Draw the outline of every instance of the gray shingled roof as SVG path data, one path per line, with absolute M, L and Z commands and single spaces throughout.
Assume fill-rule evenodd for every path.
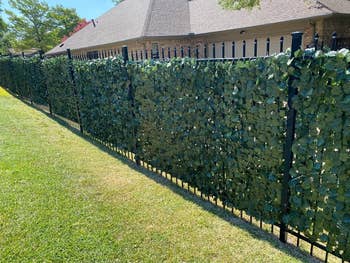
M 96 27 L 91 23 L 70 37 L 63 43 L 51 50 L 46 54 L 53 54 L 63 52 L 69 48 L 73 50 L 89 47 L 97 46 L 109 43 L 113 43 L 127 40 L 139 38 L 143 35 L 144 27 L 148 12 L 151 0 L 125 0 L 95 20 Z
M 190 32 L 190 19 L 189 4 L 188 0 L 151 0 L 150 11 L 149 9 L 148 19 L 145 24 L 145 30 L 143 36 L 172 36 L 185 35 Z M 125 0 L 128 1 L 134 1 L 132 0 Z
M 245 28 L 288 21 L 328 15 L 332 13 L 330 10 L 321 6 L 314 1 L 296 0 L 262 0 L 259 8 L 255 8 L 252 10 L 243 10 L 235 11 L 225 10 L 220 7 L 215 0 L 195 0 L 190 2 L 191 24 L 192 31 L 198 34 L 221 31 L 225 30 Z
M 348 0 L 319 0 L 320 3 L 327 7 L 331 10 L 336 13 L 343 14 L 350 14 L 350 1 Z
M 173 36 L 185 36 L 191 33 L 200 34 L 252 27 L 261 25 L 270 24 L 330 15 L 334 13 L 346 13 L 350 14 L 350 0 L 295 0 L 291 1 L 281 0 L 261 0 L 261 6 L 250 11 L 246 10 L 234 11 L 226 10 L 222 9 L 217 0 L 126 0 L 121 3 L 104 14 L 96 20 L 96 27 L 91 23 L 80 31 L 74 34 L 63 43 L 51 50 L 46 54 L 53 54 L 63 52 L 68 48 L 73 49 L 71 50 L 98 46 L 146 37 Z

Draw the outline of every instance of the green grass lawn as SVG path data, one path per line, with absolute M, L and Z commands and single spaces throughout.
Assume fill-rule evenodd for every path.
M 258 229 L 228 215 L 212 205 L 206 203 L 150 173 L 133 169 L 132 165 L 113 155 L 49 118 L 43 113 L 30 107 L 8 94 L 0 88 L 0 262 L 7 262 L 309 262 L 311 259 L 292 247 L 283 245 L 275 238 Z

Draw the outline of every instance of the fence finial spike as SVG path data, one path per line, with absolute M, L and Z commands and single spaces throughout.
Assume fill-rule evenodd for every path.
M 291 49 L 292 57 L 294 57 L 296 51 L 302 48 L 302 41 L 303 33 L 301 32 L 293 32 L 292 35 L 292 45 Z
M 127 46 L 123 46 L 122 49 L 122 56 L 125 64 L 129 59 L 128 50 L 128 47 Z
M 316 51 L 318 49 L 319 35 L 318 33 L 315 33 L 314 38 L 314 45 Z
M 332 34 L 332 43 L 331 47 L 332 51 L 336 51 L 338 47 L 337 46 L 337 34 L 338 33 L 334 32 Z

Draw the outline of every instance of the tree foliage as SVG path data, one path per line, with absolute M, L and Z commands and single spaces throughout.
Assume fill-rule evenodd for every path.
M 0 43 L 1 41 L 1 40 L 7 28 L 7 26 L 5 22 L 2 17 L 2 9 L 1 7 L 2 3 L 0 0 Z
M 259 6 L 260 2 L 260 0 L 219 0 L 219 3 L 226 9 L 238 10 L 243 9 L 251 9 L 257 6 Z
M 13 10 L 5 10 L 9 17 L 10 25 L 9 30 L 15 35 L 16 39 L 15 47 L 22 49 L 35 47 L 47 51 L 59 43 L 61 38 L 73 30 L 77 23 L 81 20 L 78 16 L 75 9 L 68 9 L 60 5 L 50 8 L 46 2 L 38 0 L 9 0 L 9 4 Z
M 118 4 L 123 1 L 125 0 L 112 0 L 113 3 L 117 5 Z
M 8 52 L 9 44 L 9 40 L 8 27 L 4 20 L 3 21 L 2 15 L 3 11 L 1 7 L 2 6 L 2 2 L 0 0 L 0 54 L 4 54 Z
M 51 22 L 48 16 L 49 8 L 48 4 L 44 2 L 37 0 L 9 0 L 9 5 L 17 11 L 6 10 L 7 15 L 8 13 L 10 24 L 10 30 L 16 35 L 18 42 L 19 48 L 27 48 L 36 47 L 44 50 L 48 49 L 48 43 L 52 44 L 52 39 L 50 39 L 50 35 L 48 33 L 51 28 Z
M 54 29 L 54 33 L 57 35 L 57 39 L 61 39 L 65 36 L 69 35 L 72 31 L 73 32 L 76 27 L 82 20 L 77 14 L 75 9 L 70 8 L 66 8 L 61 5 L 58 5 L 51 8 L 49 14 L 48 14 L 50 18 L 52 21 L 52 25 Z
M 238 10 L 246 8 L 247 9 L 251 9 L 254 7 L 259 6 L 260 2 L 260 0 L 218 0 L 221 6 L 226 9 Z M 112 0 L 116 5 L 125 0 Z

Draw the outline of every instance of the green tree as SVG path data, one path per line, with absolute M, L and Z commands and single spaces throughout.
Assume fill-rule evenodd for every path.
M 50 29 L 52 28 L 51 22 L 48 16 L 49 11 L 49 7 L 47 3 L 36 0 L 9 0 L 10 6 L 18 12 L 6 10 L 7 15 L 8 13 L 10 24 L 10 29 L 16 37 L 17 42 L 15 47 L 23 49 L 34 47 L 46 50 L 52 41 L 49 36 Z
M 244 8 L 249 9 L 251 9 L 256 6 L 259 6 L 260 2 L 260 0 L 219 0 L 219 3 L 226 9 L 239 10 Z
M 125 0 L 112 0 L 112 2 L 116 4 L 116 5 Z
M 259 5 L 260 4 L 260 0 L 218 0 L 222 7 L 226 9 L 239 10 L 244 8 L 251 9 L 254 7 Z M 116 4 L 118 4 L 125 0 L 111 0 Z
M 4 54 L 8 53 L 8 51 L 11 45 L 11 36 L 7 29 L 8 28 L 7 25 L 1 17 L 0 20 L 0 54 Z
M 7 53 L 10 46 L 9 40 L 8 27 L 3 18 L 2 17 L 2 11 L 3 13 L 2 7 L 1 9 L 2 4 L 1 0 L 0 1 L 0 54 L 2 54 Z
M 61 5 L 58 5 L 50 9 L 49 16 L 52 20 L 54 31 L 53 31 L 57 36 L 58 39 L 62 39 L 64 36 L 69 35 L 69 33 L 73 32 L 74 28 L 83 20 L 77 15 L 76 9 L 72 8 L 66 8 Z
M 14 46 L 19 49 L 35 48 L 39 48 L 46 51 L 57 45 L 65 34 L 73 29 L 80 19 L 75 10 L 76 9 L 67 9 L 60 5 L 50 8 L 46 2 L 39 0 L 9 0 L 9 4 L 14 11 L 10 10 L 5 10 L 9 17 L 10 24 L 9 29 L 16 39 Z
M 0 1 L 0 39 L 2 39 L 2 37 L 5 32 L 7 28 L 7 26 L 2 17 L 2 10 L 3 12 L 2 7 L 1 9 L 2 4 L 1 0 Z

